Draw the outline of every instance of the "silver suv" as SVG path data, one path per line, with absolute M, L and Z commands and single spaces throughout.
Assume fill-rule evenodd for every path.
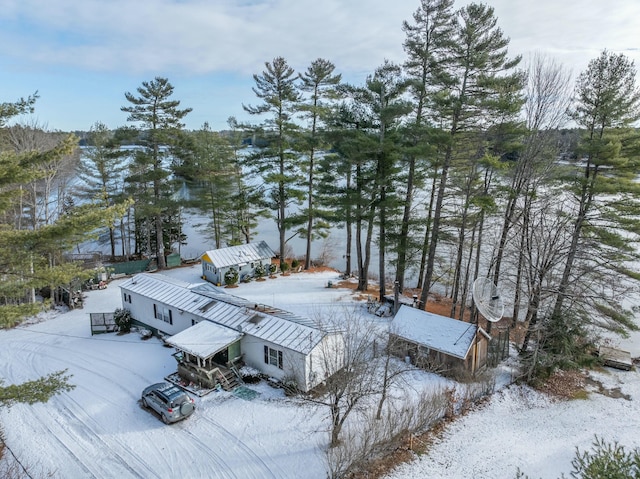
M 161 417 L 164 423 L 169 424 L 183 419 L 192 414 L 195 409 L 194 401 L 187 393 L 177 386 L 166 382 L 151 385 L 143 390 L 141 400 L 143 407 L 155 410 Z

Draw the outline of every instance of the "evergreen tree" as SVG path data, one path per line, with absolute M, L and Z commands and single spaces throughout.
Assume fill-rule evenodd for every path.
M 35 380 L 28 381 L 20 384 L 15 384 L 4 386 L 2 379 L 0 379 L 0 406 L 9 407 L 17 403 L 35 404 L 41 402 L 46 402 L 52 397 L 63 392 L 68 392 L 76 387 L 68 382 L 71 376 L 66 375 L 66 370 L 62 370 L 48 375 Z
M 210 217 L 208 231 L 217 248 L 221 248 L 223 243 L 232 244 L 231 238 L 224 238 L 222 234 L 229 229 L 229 223 L 233 221 L 233 193 L 237 182 L 233 159 L 234 152 L 228 140 L 220 134 L 212 131 L 206 122 L 200 130 L 193 133 L 194 150 L 193 161 L 189 166 L 187 177 L 195 194 L 195 198 L 192 202 L 198 210 Z
M 78 177 L 84 182 L 76 188 L 76 193 L 80 198 L 103 204 L 107 208 L 123 200 L 124 180 L 124 173 L 127 167 L 126 162 L 126 153 L 115 140 L 113 135 L 106 125 L 97 121 L 92 127 L 88 135 L 87 147 L 84 151 L 78 173 Z M 115 260 L 116 230 L 114 225 L 110 225 L 109 232 L 110 249 L 112 261 Z M 122 238 L 123 254 L 124 256 L 124 238 Z
M 387 239 L 390 230 L 387 226 L 393 218 L 397 216 L 399 204 L 399 199 L 395 191 L 398 184 L 397 179 L 399 168 L 398 162 L 399 150 L 398 126 L 401 120 L 411 109 L 411 105 L 402 98 L 407 84 L 403 80 L 400 67 L 386 61 L 366 82 L 367 92 L 375 128 L 372 132 L 376 137 L 378 145 L 373 159 L 375 164 L 375 199 L 372 207 L 377 209 L 379 261 L 379 296 L 381 300 L 385 296 Z
M 341 80 L 341 75 L 333 74 L 335 67 L 330 61 L 322 59 L 316 59 L 305 72 L 299 75 L 300 81 L 300 90 L 308 94 L 307 101 L 302 103 L 299 108 L 304 118 L 310 123 L 303 133 L 300 151 L 305 154 L 306 164 L 302 166 L 306 170 L 307 186 L 307 205 L 305 214 L 307 223 L 303 234 L 306 239 L 305 269 L 309 269 L 311 260 L 311 247 L 313 239 L 318 235 L 322 237 L 326 236 L 326 230 L 329 226 L 326 221 L 320 221 L 315 201 L 315 192 L 316 156 L 326 140 L 323 136 L 323 128 L 331 109 L 330 101 L 337 99 L 337 87 Z
M 51 299 L 58 300 L 62 287 L 70 294 L 72 281 L 84 278 L 87 273 L 78 265 L 66 261 L 64 254 L 77 244 L 89 238 L 97 228 L 110 224 L 122 211 L 114 208 L 104 211 L 90 203 L 64 210 L 52 221 L 37 228 L 21 228 L 14 214 L 8 215 L 9 210 L 21 212 L 22 196 L 25 185 L 42 176 L 46 170 L 45 166 L 73 153 L 76 147 L 76 137 L 69 135 L 51 149 L 44 151 L 33 151 L 17 153 L 13 150 L 0 149 L 0 169 L 3 173 L 0 178 L 0 242 L 3 246 L 0 253 L 0 327 L 12 327 L 24 317 L 33 314 L 42 308 L 43 304 L 36 302 L 35 292 L 45 288 L 49 289 Z M 28 111 L 32 104 L 11 108 L 4 105 L 4 111 Z M 2 124 L 9 118 L 2 118 Z
M 192 109 L 179 109 L 180 101 L 171 99 L 175 89 L 166 78 L 157 77 L 153 80 L 144 82 L 137 89 L 137 95 L 126 92 L 125 97 L 131 105 L 121 107 L 121 110 L 129 114 L 127 120 L 139 124 L 144 131 L 143 148 L 136 153 L 128 181 L 135 186 L 136 198 L 136 228 L 142 222 L 147 225 L 147 243 L 156 254 L 159 269 L 166 268 L 165 251 L 165 218 L 175 214 L 178 207 L 174 195 L 177 189 L 175 179 L 171 175 L 171 166 L 169 162 L 170 148 L 177 144 L 180 132 L 184 125 L 180 122 Z
M 300 204 L 304 197 L 304 192 L 299 186 L 303 181 L 300 168 L 300 159 L 294 148 L 294 143 L 298 133 L 298 127 L 293 121 L 300 102 L 300 95 L 295 85 L 296 77 L 295 72 L 281 56 L 265 64 L 266 69 L 261 75 L 253 74 L 256 85 L 253 90 L 262 103 L 257 106 L 243 106 L 246 111 L 253 115 L 270 115 L 261 125 L 257 133 L 261 134 L 267 146 L 254 154 L 248 156 L 246 163 L 252 173 L 262 178 L 269 207 L 274 213 L 279 236 L 280 265 L 284 264 L 286 251 L 287 233 L 300 219 L 289 216 L 288 206 Z
M 250 243 L 252 239 L 254 230 L 258 225 L 257 219 L 269 215 L 261 186 L 249 183 L 245 178 L 243 170 L 242 137 L 242 133 L 235 118 L 230 116 L 228 123 L 230 129 L 229 140 L 233 153 L 232 160 L 235 180 L 235 185 L 231 199 L 232 213 L 233 218 L 228 227 L 227 235 L 231 238 L 230 244 Z
M 580 301 L 571 301 L 570 308 L 583 311 L 585 321 L 594 316 L 600 324 L 619 331 L 628 328 L 636 329 L 629 312 L 623 309 L 614 290 L 607 294 L 583 294 L 576 296 L 574 286 L 585 286 L 585 274 L 592 280 L 599 277 L 598 284 L 612 288 L 627 284 L 624 278 L 636 279 L 638 275 L 630 270 L 628 262 L 638 258 L 633 244 L 639 240 L 637 215 L 640 210 L 639 191 L 636 180 L 640 159 L 639 138 L 637 132 L 628 128 L 640 118 L 640 91 L 635 82 L 635 64 L 623 55 L 603 51 L 600 56 L 590 62 L 587 68 L 578 78 L 575 90 L 576 103 L 572 113 L 573 120 L 586 131 L 580 144 L 578 169 L 583 173 L 572 176 L 574 182 L 575 216 L 570 247 L 558 287 L 552 316 L 560 318 L 567 306 L 564 302 L 574 297 Z M 614 277 L 620 277 L 619 281 L 610 281 Z
M 444 149 L 440 176 L 436 195 L 423 288 L 420 299 L 422 308 L 426 308 L 429 293 L 435 270 L 438 240 L 441 235 L 441 218 L 444 199 L 448 183 L 450 169 L 458 151 L 464 151 L 465 134 L 489 127 L 493 119 L 502 114 L 501 110 L 514 110 L 514 105 L 504 104 L 498 100 L 504 91 L 511 91 L 522 77 L 519 73 L 511 72 L 519 62 L 520 58 L 511 59 L 507 58 L 507 48 L 509 41 L 503 34 L 497 23 L 493 8 L 483 4 L 473 3 L 459 10 L 453 25 L 453 37 L 446 50 L 445 55 L 449 60 L 441 79 L 434 109 L 435 119 L 446 129 L 448 138 Z
M 453 0 L 421 0 L 419 7 L 413 15 L 413 22 L 403 22 L 403 27 L 406 37 L 403 45 L 407 58 L 404 64 L 404 73 L 414 108 L 411 120 L 407 122 L 404 134 L 405 151 L 401 159 L 406 173 L 404 183 L 404 204 L 400 230 L 398 235 L 396 279 L 400 291 L 403 291 L 411 244 L 411 231 L 416 226 L 412 216 L 414 208 L 414 197 L 416 188 L 425 188 L 429 167 L 437 171 L 437 146 L 440 138 L 430 119 L 433 103 L 433 96 L 438 90 L 433 88 L 439 84 L 444 60 L 444 53 L 452 34 Z M 433 206 L 429 204 L 426 211 L 431 212 Z M 428 242 L 424 241 L 423 248 L 425 252 Z M 430 223 L 430 213 L 427 219 Z M 425 272 L 421 271 L 420 276 Z

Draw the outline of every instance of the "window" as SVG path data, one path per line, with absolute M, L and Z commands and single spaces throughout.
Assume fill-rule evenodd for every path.
M 172 311 L 168 308 L 164 306 L 159 306 L 154 303 L 154 317 L 168 323 L 172 325 L 173 324 L 172 319 Z
M 264 348 L 264 357 L 265 363 L 278 367 L 279 369 L 283 369 L 283 352 L 269 347 L 265 345 Z
M 124 302 L 132 303 L 130 302 L 132 302 L 131 297 L 131 295 L 127 293 L 124 293 Z

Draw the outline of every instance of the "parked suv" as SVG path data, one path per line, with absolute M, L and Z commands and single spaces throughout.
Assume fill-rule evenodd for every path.
M 143 390 L 141 400 L 143 406 L 154 410 L 160 415 L 162 420 L 167 424 L 181 420 L 192 414 L 195 409 L 194 401 L 184 390 L 173 384 L 164 382 L 151 385 Z

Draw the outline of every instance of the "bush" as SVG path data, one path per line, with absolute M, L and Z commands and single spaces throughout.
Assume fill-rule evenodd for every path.
M 298 268 L 300 264 L 300 261 L 297 259 L 293 259 L 291 262 L 291 268 L 294 269 Z
M 282 262 L 280 266 L 280 268 L 283 274 L 287 272 L 290 268 L 289 264 L 285 262 Z
M 267 271 L 266 270 L 265 266 L 261 263 L 259 263 L 256 267 L 255 269 L 255 273 L 258 278 L 261 278 L 265 276 Z
M 590 451 L 580 452 L 577 447 L 574 458 L 572 461 L 573 470 L 571 472 L 570 477 L 577 479 L 640 479 L 640 449 L 636 448 L 631 451 L 627 452 L 624 447 L 615 442 L 611 444 L 596 436 Z M 516 477 L 520 479 L 529 478 L 518 469 Z M 562 475 L 561 479 L 566 476 Z
M 591 451 L 584 451 L 582 454 L 577 448 L 572 464 L 573 470 L 570 476 L 585 479 L 613 479 L 640 478 L 640 449 L 635 449 L 629 452 L 625 451 L 624 447 L 615 442 L 613 444 L 605 442 L 603 439 L 596 437 Z
M 272 275 L 276 273 L 277 269 L 277 265 L 275 264 L 270 264 L 269 267 L 269 271 Z
M 119 331 L 128 333 L 130 332 L 132 320 L 129 310 L 119 308 L 115 310 L 114 317 L 114 321 L 117 326 Z
M 224 274 L 225 284 L 230 285 L 235 285 L 237 284 L 239 279 L 239 275 L 237 270 L 233 268 L 231 268 Z

